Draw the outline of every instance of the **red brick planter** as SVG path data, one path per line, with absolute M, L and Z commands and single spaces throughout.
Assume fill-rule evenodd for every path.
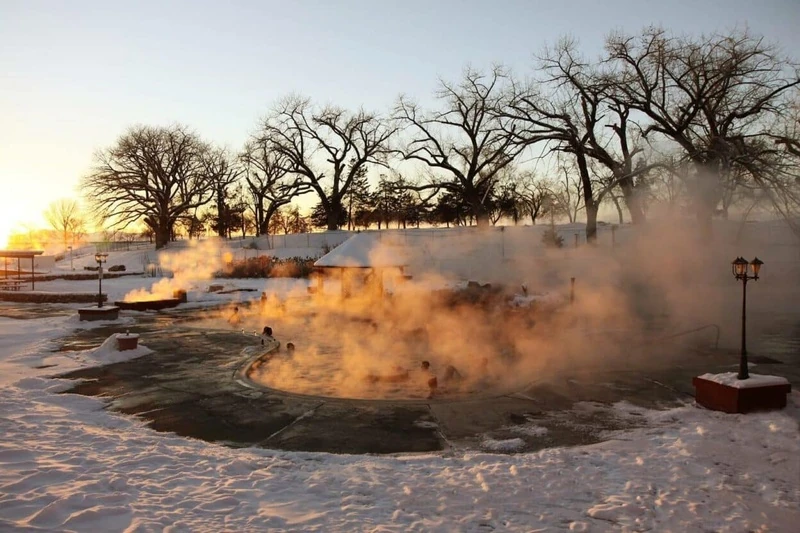
M 153 300 L 131 301 L 120 301 L 114 302 L 115 305 L 124 310 L 143 311 L 156 311 L 176 307 L 184 301 L 179 298 L 164 298 L 166 299 Z
M 101 307 L 91 307 L 78 309 L 80 321 L 118 320 L 120 307 L 115 306 L 105 306 Z
M 133 350 L 138 347 L 139 334 L 133 334 L 127 333 L 125 334 L 120 334 L 116 336 L 117 343 L 119 351 Z
M 786 396 L 791 390 L 791 385 L 784 378 L 777 378 L 770 380 L 758 380 L 767 377 L 754 375 L 747 380 L 735 381 L 731 384 L 717 382 L 710 374 L 705 376 L 694 377 L 692 381 L 696 391 L 695 397 L 697 403 L 709 409 L 731 413 L 745 413 L 755 411 L 781 409 L 785 407 L 787 402 Z

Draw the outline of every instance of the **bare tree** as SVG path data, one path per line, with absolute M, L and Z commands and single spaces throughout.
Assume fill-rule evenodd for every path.
M 395 108 L 394 116 L 409 133 L 410 139 L 403 151 L 404 159 L 421 161 L 433 170 L 428 183 L 415 186 L 417 190 L 444 190 L 462 199 L 469 206 L 479 226 L 489 224 L 487 202 L 501 171 L 507 167 L 531 144 L 537 140 L 535 134 L 525 137 L 517 136 L 513 122 L 504 112 L 510 101 L 505 86 L 510 82 L 507 74 L 501 67 L 495 67 L 488 75 L 472 69 L 466 70 L 461 81 L 455 85 L 441 80 L 437 96 L 442 106 L 438 111 L 425 112 L 414 102 L 404 97 L 400 98 Z
M 184 126 L 177 125 L 169 127 L 136 126 L 120 137 L 115 145 L 97 152 L 92 172 L 83 178 L 82 187 L 96 213 L 115 228 L 123 228 L 141 221 L 154 230 L 157 249 L 165 246 L 172 238 L 175 222 L 193 210 L 206 204 L 212 199 L 214 182 L 206 171 L 205 159 L 209 153 L 209 146 Z
M 518 187 L 518 197 L 523 207 L 523 213 L 531 218 L 531 224 L 535 225 L 537 218 L 544 213 L 548 206 L 555 197 L 555 185 L 547 180 L 540 179 L 532 172 L 528 171 L 521 174 L 519 178 Z
M 527 124 L 527 128 L 519 130 L 518 134 L 523 137 L 541 136 L 543 131 L 553 151 L 570 155 L 574 160 L 579 180 L 579 188 L 586 213 L 586 231 L 587 241 L 593 241 L 596 236 L 596 226 L 599 203 L 595 196 L 593 186 L 593 177 L 590 171 L 590 139 L 593 131 L 599 122 L 600 101 L 596 87 L 586 95 L 574 93 L 567 85 L 555 85 L 549 93 L 541 92 L 542 85 L 537 84 L 527 87 L 515 88 L 513 103 L 510 107 L 509 116 L 513 117 L 518 123 Z M 562 188 L 561 193 L 569 195 L 571 191 L 569 184 Z M 572 223 L 574 210 L 570 208 L 568 212 Z M 567 203 L 571 206 L 579 205 L 568 198 Z
M 562 39 L 554 49 L 547 52 L 540 58 L 545 83 L 555 87 L 561 92 L 580 104 L 580 113 L 574 113 L 583 123 L 585 130 L 586 155 L 604 167 L 609 174 L 603 187 L 597 191 L 597 203 L 603 202 L 605 194 L 612 194 L 616 206 L 618 196 L 613 193 L 614 187 L 619 187 L 634 224 L 644 223 L 645 219 L 645 210 L 642 204 L 643 199 L 637 188 L 641 176 L 662 163 L 647 164 L 643 156 L 645 149 L 640 141 L 639 126 L 630 119 L 631 109 L 613 97 L 620 81 L 616 72 L 612 70 L 601 70 L 599 66 L 590 64 L 578 54 L 576 40 Z
M 550 212 L 551 216 L 555 214 L 563 214 L 567 216 L 570 223 L 576 222 L 580 211 L 584 208 L 583 199 L 584 201 L 582 180 L 576 176 L 574 165 L 561 163 L 558 170 L 563 174 L 562 178 L 555 187 L 553 197 L 548 208 Z
M 218 236 L 225 238 L 230 236 L 231 231 L 230 200 L 230 187 L 237 183 L 242 171 L 227 151 L 223 149 L 212 149 L 202 158 L 205 174 L 212 183 L 214 199 L 217 214 L 215 228 Z
M 650 123 L 643 125 L 643 135 L 648 138 L 660 135 L 678 144 L 694 166 L 684 178 L 694 200 L 694 210 L 705 236 L 711 236 L 711 218 L 722 199 L 726 188 L 735 177 L 734 167 L 746 168 L 747 180 L 762 187 L 778 189 L 785 174 L 771 132 L 784 117 L 800 82 L 796 65 L 778 55 L 777 48 L 743 31 L 697 37 L 675 37 L 658 28 L 649 28 L 639 36 L 612 35 L 607 41 L 608 64 L 621 73 L 614 97 L 619 104 L 645 116 Z
M 507 114 L 521 127 L 517 130 L 519 136 L 545 138 L 553 151 L 569 155 L 574 161 L 580 183 L 580 189 L 586 214 L 587 242 L 596 239 L 597 216 L 600 204 L 616 187 L 620 188 L 631 216 L 636 223 L 643 223 L 645 215 L 636 187 L 639 178 L 655 166 L 642 160 L 634 161 L 644 151 L 637 143 L 629 117 L 631 110 L 609 97 L 615 87 L 615 78 L 588 63 L 577 54 L 575 41 L 563 38 L 554 49 L 548 50 L 541 56 L 538 77 L 528 84 L 512 86 L 513 98 Z M 598 171 L 595 162 L 602 167 Z
M 240 158 L 245 169 L 245 179 L 252 202 L 252 207 L 256 229 L 258 235 L 267 235 L 269 231 L 271 218 L 278 212 L 281 207 L 288 204 L 297 196 L 311 190 L 310 186 L 304 182 L 302 175 L 291 173 L 287 170 L 290 164 L 286 156 L 271 148 L 269 138 L 262 136 L 253 136 L 245 146 Z
M 339 107 L 327 106 L 317 109 L 306 98 L 290 97 L 281 102 L 276 109 L 263 123 L 262 136 L 268 148 L 278 157 L 283 170 L 302 177 L 303 183 L 317 193 L 321 207 L 327 216 L 327 226 L 330 231 L 339 228 L 344 197 L 362 167 L 370 163 L 384 165 L 390 151 L 388 142 L 395 130 L 387 125 L 378 115 L 361 110 L 353 113 Z
M 84 222 L 78 202 L 72 199 L 61 199 L 51 203 L 43 215 L 47 221 L 54 230 L 61 235 L 63 244 L 65 251 L 69 244 L 71 238 L 73 242 L 84 232 Z

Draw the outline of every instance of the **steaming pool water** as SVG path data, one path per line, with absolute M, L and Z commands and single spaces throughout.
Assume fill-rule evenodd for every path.
M 479 353 L 452 355 L 438 349 L 426 331 L 405 331 L 368 319 L 349 316 L 332 317 L 326 313 L 324 322 L 311 312 L 303 316 L 244 320 L 235 326 L 253 339 L 254 347 L 247 352 L 251 355 L 260 351 L 261 338 L 258 334 L 266 324 L 273 328 L 275 337 L 281 344 L 279 350 L 253 358 L 242 374 L 254 386 L 296 395 L 357 400 L 424 401 L 441 401 L 500 396 L 520 389 L 523 384 L 516 386 L 505 379 L 501 382 L 496 374 L 501 362 L 496 356 L 490 360 Z M 208 328 L 220 328 L 219 321 L 208 321 Z M 294 351 L 287 350 L 287 343 L 295 344 Z M 423 361 L 428 361 L 429 368 L 423 368 Z

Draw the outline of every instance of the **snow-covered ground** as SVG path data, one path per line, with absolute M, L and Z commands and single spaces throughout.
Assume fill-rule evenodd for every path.
M 611 433 L 604 443 L 514 455 L 522 439 L 495 440 L 486 435 L 480 446 L 489 453 L 450 451 L 444 453 L 378 457 L 285 452 L 253 448 L 236 449 L 152 431 L 140 419 L 106 411 L 101 398 L 59 394 L 73 383 L 49 377 L 55 362 L 59 371 L 115 361 L 147 351 L 126 354 L 115 351 L 111 342 L 87 352 L 54 352 L 55 340 L 75 330 L 99 325 L 79 322 L 74 314 L 23 320 L 0 317 L 0 530 L 61 531 L 455 531 L 615 530 L 632 531 L 792 531 L 800 518 L 800 393 L 794 390 L 784 411 L 743 415 L 716 413 L 691 404 L 665 411 L 648 411 L 623 403 L 613 406 L 617 416 L 640 421 L 640 429 Z M 260 297 L 260 292 L 305 294 L 307 280 L 280 279 L 218 280 L 198 272 L 182 280 L 189 292 L 189 306 L 202 307 Z M 162 279 L 132 276 L 104 280 L 103 288 L 113 302 L 135 289 L 148 289 Z M 96 292 L 97 280 L 37 282 L 37 291 Z M 128 270 L 141 271 L 153 251 L 111 252 L 108 265 L 125 264 Z M 421 257 L 443 247 L 433 234 L 421 234 L 412 248 Z M 514 430 L 529 437 L 545 435 L 548 429 L 530 424 Z M 495 256 L 502 259 L 515 234 L 508 230 Z M 209 284 L 254 292 L 208 293 Z M 76 272 L 93 263 L 93 255 L 73 259 Z M 136 319 L 127 317 L 116 322 L 121 332 Z M 469 258 L 490 257 L 477 246 Z M 516 303 L 524 306 L 532 298 L 519 294 Z M 286 250 L 302 248 L 302 243 L 286 242 Z M 236 253 L 257 253 L 242 247 Z M 56 265 L 65 271 L 68 259 Z
M 123 356 L 107 343 L 96 351 L 52 354 L 52 340 L 86 325 L 71 315 L 27 320 L 0 319 L 0 530 L 65 531 L 253 531 L 278 530 L 357 531 L 623 530 L 634 531 L 791 531 L 800 517 L 800 435 L 800 394 L 793 392 L 786 411 L 733 416 L 688 405 L 667 411 L 645 411 L 626 404 L 615 405 L 618 416 L 647 420 L 646 428 L 610 434 L 607 442 L 590 446 L 550 449 L 530 454 L 474 453 L 454 452 L 394 457 L 350 456 L 230 448 L 152 431 L 141 420 L 105 411 L 101 399 L 57 393 L 69 384 L 49 377 L 43 364 L 58 362 L 61 369 L 109 362 Z M 107 280 L 109 291 L 115 295 L 154 280 L 137 277 Z M 234 280 L 235 285 L 249 283 L 285 294 L 293 284 L 278 280 Z M 514 452 L 518 438 L 501 441 L 485 438 L 483 448 L 495 452 Z M 529 426 L 530 435 L 543 434 L 545 428 Z

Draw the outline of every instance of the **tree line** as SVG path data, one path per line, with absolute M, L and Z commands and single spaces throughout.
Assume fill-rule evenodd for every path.
M 585 219 L 587 240 L 595 239 L 598 211 L 603 202 L 614 206 L 622 222 L 626 213 L 633 224 L 643 224 L 656 201 L 696 217 L 702 234 L 710 237 L 712 217 L 726 215 L 733 204 L 747 210 L 762 206 L 775 210 L 798 228 L 796 217 L 800 203 L 800 109 L 798 64 L 762 37 L 736 30 L 723 34 L 679 36 L 651 26 L 636 35 L 610 34 L 601 57 L 591 60 L 582 55 L 576 42 L 566 37 L 536 57 L 531 73 L 522 79 L 500 66 L 484 71 L 468 68 L 457 82 L 440 81 L 432 107 L 426 108 L 407 95 L 400 96 L 390 111 L 383 114 L 319 104 L 298 95 L 280 99 L 237 153 L 215 147 L 184 126 L 135 126 L 122 135 L 115 144 L 97 152 L 92 169 L 81 181 L 94 212 L 120 227 L 144 222 L 161 248 L 172 238 L 177 223 L 192 230 L 210 219 L 220 236 L 252 224 L 256 234 L 263 236 L 282 224 L 285 232 L 312 225 L 330 229 L 411 224 L 493 224 L 503 217 L 534 222 L 546 214 Z M 318 199 L 309 221 L 298 213 L 291 200 L 310 192 Z M 366 176 L 370 169 L 381 176 L 372 186 Z M 545 162 L 546 174 L 534 172 L 537 162 Z

